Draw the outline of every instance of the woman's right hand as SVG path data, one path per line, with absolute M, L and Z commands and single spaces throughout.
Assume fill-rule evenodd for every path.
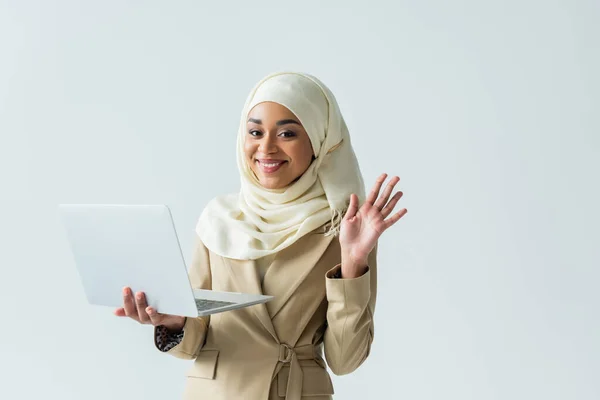
M 179 331 L 183 329 L 186 318 L 182 316 L 158 313 L 155 309 L 147 305 L 145 294 L 142 292 L 137 292 L 134 299 L 132 291 L 128 286 L 123 289 L 123 307 L 115 309 L 114 314 L 120 317 L 128 317 L 142 324 L 149 324 L 157 326 L 161 325 L 172 331 Z

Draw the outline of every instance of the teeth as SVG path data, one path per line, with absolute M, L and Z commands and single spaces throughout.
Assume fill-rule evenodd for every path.
M 267 163 L 261 162 L 262 165 L 268 167 L 274 167 L 280 165 L 280 162 L 274 163 Z

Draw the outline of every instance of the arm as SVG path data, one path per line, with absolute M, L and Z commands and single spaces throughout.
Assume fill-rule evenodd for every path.
M 328 326 L 324 338 L 326 359 L 333 373 L 339 375 L 350 373 L 360 366 L 369 355 L 374 332 L 373 316 L 375 308 L 377 264 L 376 266 L 377 243 L 382 233 L 398 221 L 408 211 L 404 209 L 392 215 L 395 206 L 402 196 L 402 192 L 398 192 L 390 198 L 392 191 L 401 178 L 394 176 L 380 195 L 381 188 L 388 174 L 381 174 L 361 207 L 356 193 L 350 196 L 350 203 L 340 226 L 341 264 L 327 273 L 326 292 L 328 302 L 327 319 Z M 341 268 L 341 278 L 332 278 Z
M 156 327 L 154 332 L 155 340 L 155 344 L 158 349 L 181 359 L 194 359 L 204 344 L 210 320 L 210 316 L 205 317 L 187 318 L 183 330 L 183 336 L 178 332 L 166 332 L 164 327 Z M 193 254 L 189 272 L 189 276 L 191 283 L 193 289 L 212 289 L 209 253 L 207 249 L 196 234 Z
M 369 355 L 374 333 L 374 324 L 373 317 L 375 309 L 377 282 L 377 263 L 376 256 L 377 250 L 376 246 L 368 256 L 367 271 L 362 275 L 355 278 L 333 278 L 341 269 L 341 264 L 328 271 L 326 275 L 326 294 L 328 302 L 327 317 L 327 327 L 324 337 L 324 347 L 327 363 L 334 374 L 341 375 L 350 373 L 357 369 Z

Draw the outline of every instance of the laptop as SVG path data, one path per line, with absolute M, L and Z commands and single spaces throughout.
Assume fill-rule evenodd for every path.
M 170 209 L 167 205 L 74 204 L 59 204 L 59 212 L 74 259 L 88 302 L 93 305 L 123 307 L 122 289 L 127 285 L 133 292 L 142 291 L 146 294 L 147 303 L 160 313 L 192 317 L 203 316 L 236 309 L 266 302 L 274 298 L 263 294 L 223 292 L 209 290 L 193 289 L 191 285 Z

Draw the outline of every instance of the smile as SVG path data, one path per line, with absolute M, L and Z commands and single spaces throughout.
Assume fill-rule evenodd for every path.
M 272 173 L 277 171 L 282 165 L 286 163 L 286 161 L 276 160 L 256 160 L 257 163 L 260 169 L 263 173 Z

